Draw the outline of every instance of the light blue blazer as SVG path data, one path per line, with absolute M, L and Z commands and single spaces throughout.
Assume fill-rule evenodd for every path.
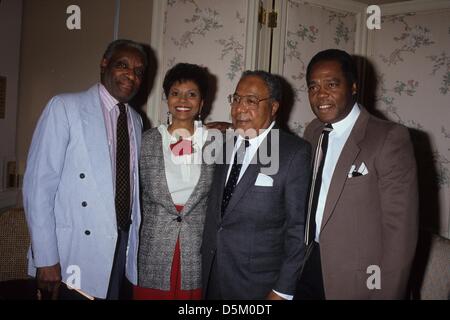
M 31 245 L 28 256 L 29 260 L 29 274 L 35 277 L 36 267 L 50 266 L 60 262 L 63 281 L 80 286 L 81 290 L 95 297 L 106 298 L 116 245 L 117 235 L 113 181 L 106 129 L 97 84 L 86 92 L 58 95 L 51 99 L 42 114 L 35 130 L 28 156 L 23 188 L 24 205 L 31 238 Z M 132 217 L 127 254 L 126 275 L 132 283 L 137 284 L 137 271 L 136 265 L 140 219 L 138 164 L 141 140 L 142 121 L 139 115 L 130 108 L 134 132 L 136 150 L 139 154 L 135 158 L 133 175 L 134 179 Z

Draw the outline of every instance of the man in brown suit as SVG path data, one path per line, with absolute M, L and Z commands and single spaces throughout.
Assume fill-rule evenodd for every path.
M 381 120 L 371 115 L 361 106 L 356 103 L 357 81 L 355 65 L 350 55 L 341 50 L 331 49 L 317 53 L 308 65 L 306 77 L 311 108 L 318 119 L 313 120 L 306 129 L 304 137 L 310 142 L 315 150 L 313 177 L 309 200 L 305 236 L 307 250 L 304 268 L 296 289 L 296 299 L 401 299 L 406 297 L 406 289 L 417 240 L 418 218 L 418 203 L 416 165 L 412 146 L 407 128 L 392 122 Z

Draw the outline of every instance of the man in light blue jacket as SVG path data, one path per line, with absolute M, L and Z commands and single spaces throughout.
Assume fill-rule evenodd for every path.
M 123 297 L 118 293 L 126 282 L 125 275 L 131 283 L 136 284 L 137 278 L 136 261 L 140 218 L 138 172 L 138 164 L 142 127 L 142 119 L 127 103 L 139 90 L 147 64 L 147 57 L 142 45 L 129 40 L 116 40 L 109 45 L 101 61 L 101 82 L 84 92 L 58 95 L 52 98 L 42 113 L 34 133 L 28 157 L 23 189 L 24 205 L 31 238 L 31 246 L 29 252 L 29 274 L 37 277 L 38 297 L 45 293 L 51 294 L 53 298 L 57 298 L 61 281 L 89 296 L 97 298 L 116 299 Z

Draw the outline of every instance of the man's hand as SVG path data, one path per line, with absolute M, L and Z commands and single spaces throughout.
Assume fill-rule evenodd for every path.
M 227 122 L 223 122 L 215 121 L 217 122 L 213 122 L 205 123 L 205 126 L 209 129 L 217 129 L 223 132 L 225 132 L 227 129 L 232 127 L 232 124 Z
M 37 274 L 36 274 L 38 293 L 37 291 L 37 296 L 38 300 L 41 300 L 47 298 L 54 300 L 58 299 L 59 287 L 61 284 L 61 268 L 59 263 L 53 266 L 43 267 L 37 268 Z
M 266 298 L 268 300 L 285 300 L 285 299 L 278 295 L 277 295 L 272 289 Z

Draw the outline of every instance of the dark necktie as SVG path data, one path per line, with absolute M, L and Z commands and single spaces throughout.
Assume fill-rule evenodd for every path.
M 231 198 L 238 181 L 244 158 L 246 150 L 249 145 L 249 141 L 245 138 L 236 152 L 234 157 L 234 161 L 224 190 L 221 209 L 222 218 L 224 213 Z
M 307 229 L 305 233 L 305 242 L 307 245 L 314 240 L 316 231 L 316 223 L 315 221 L 318 202 L 321 186 L 323 169 L 328 146 L 329 134 L 333 129 L 332 124 L 327 124 L 324 128 L 318 142 L 318 145 L 315 154 L 314 162 L 313 173 L 312 187 L 310 191 L 308 206 L 307 223 Z
M 116 187 L 115 202 L 117 225 L 120 230 L 127 231 L 130 224 L 130 148 L 126 108 L 123 103 L 119 103 L 118 105 L 120 112 L 117 122 L 117 128 L 116 161 Z

